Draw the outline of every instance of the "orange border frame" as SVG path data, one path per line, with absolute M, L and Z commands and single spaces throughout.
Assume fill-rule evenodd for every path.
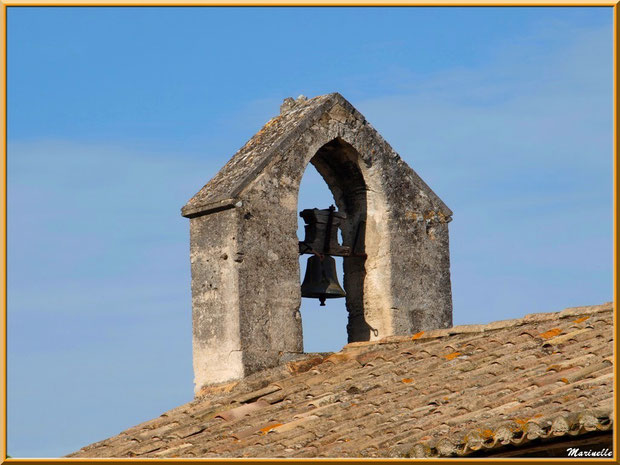
M 617 309 L 618 249 L 617 245 L 618 235 L 617 211 L 618 207 L 618 131 L 619 127 L 618 108 L 618 55 L 620 47 L 619 26 L 620 15 L 619 10 L 620 0 L 596 0 L 592 2 L 585 0 L 549 0 L 545 1 L 527 0 L 497 1 L 438 0 L 432 1 L 390 0 L 383 2 L 376 0 L 301 0 L 297 2 L 289 0 L 235 0 L 225 1 L 181 0 L 177 2 L 170 0 L 65 0 L 58 1 L 24 0 L 0 0 L 0 20 L 2 35 L 0 83 L 2 87 L 0 104 L 2 108 L 0 119 L 3 161 L 0 165 L 0 178 L 3 184 L 0 195 L 2 213 L 1 217 L 2 243 L 0 258 L 2 262 L 1 286 L 2 306 L 2 340 L 0 358 L 3 362 L 0 394 L 2 398 L 2 425 L 4 429 L 0 442 L 0 463 L 94 463 L 98 462 L 115 463 L 133 462 L 166 464 L 191 462 L 198 463 L 230 463 L 234 462 L 255 463 L 287 462 L 302 463 L 322 462 L 326 463 L 392 462 L 431 461 L 435 463 L 454 463 L 458 461 L 473 463 L 488 463 L 490 459 L 470 458 L 426 459 L 269 459 L 220 459 L 198 458 L 174 459 L 139 458 L 118 459 L 114 458 L 43 458 L 39 459 L 19 458 L 7 458 L 7 358 L 7 178 L 7 7 L 32 6 L 199 6 L 406 6 L 484 6 L 488 7 L 507 6 L 556 6 L 613 7 L 613 28 L 614 100 L 613 104 L 614 120 L 613 170 L 614 248 L 614 277 L 614 334 L 617 335 Z M 614 426 L 613 431 L 614 455 L 612 459 L 587 459 L 588 462 L 603 463 L 616 463 L 618 459 L 618 431 Z M 499 462 L 528 463 L 539 462 L 542 459 L 507 458 L 492 460 Z M 544 462 L 580 462 L 570 458 L 549 458 Z M 614 362 L 614 377 L 617 387 L 618 375 L 617 364 Z M 614 388 L 614 404 L 617 408 L 618 399 Z M 615 343 L 614 360 L 616 356 L 618 339 Z

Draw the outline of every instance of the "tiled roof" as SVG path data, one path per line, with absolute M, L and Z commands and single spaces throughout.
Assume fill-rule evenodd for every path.
M 128 429 L 116 436 L 83 448 L 69 457 L 389 457 L 462 456 L 478 450 L 523 445 L 538 438 L 569 437 L 593 431 L 611 431 L 613 423 L 613 304 L 607 303 L 599 306 L 571 308 L 557 313 L 532 314 L 519 319 L 429 331 L 406 337 L 390 337 L 380 341 L 347 344 L 341 352 L 330 354 L 311 354 L 300 360 L 235 382 L 207 388 L 193 401 L 165 413 L 158 418 Z

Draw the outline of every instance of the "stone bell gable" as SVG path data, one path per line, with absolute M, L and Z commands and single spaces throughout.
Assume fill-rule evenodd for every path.
M 299 240 L 297 236 L 298 193 L 301 180 L 308 163 L 312 163 L 331 189 L 338 211 L 347 215 L 340 225 L 344 246 L 355 247 L 356 253 L 343 259 L 344 281 L 349 322 L 346 329 L 349 342 L 381 339 L 390 335 L 407 335 L 423 330 L 451 327 L 452 319 L 448 226 L 452 212 L 351 104 L 336 92 L 313 98 L 285 99 L 279 115 L 273 118 L 233 156 L 231 160 L 182 208 L 182 215 L 190 219 L 190 257 L 192 278 L 193 334 L 194 367 L 196 390 L 205 385 L 239 378 L 294 358 L 303 351 L 300 308 Z

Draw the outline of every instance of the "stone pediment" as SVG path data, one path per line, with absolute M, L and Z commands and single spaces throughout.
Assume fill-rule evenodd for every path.
M 243 193 L 263 171 L 277 154 L 285 153 L 302 137 L 305 132 L 328 113 L 346 124 L 347 121 L 364 121 L 365 125 L 369 126 L 376 143 L 382 145 L 391 153 L 395 163 L 400 164 L 399 168 L 408 170 L 416 188 L 425 194 L 433 205 L 434 209 L 449 219 L 453 213 L 422 179 L 407 165 L 374 128 L 367 123 L 364 116 L 358 111 L 343 97 L 338 93 L 331 93 L 310 99 L 299 97 L 296 101 L 291 98 L 286 99 L 281 108 L 281 113 L 267 122 L 228 162 L 213 178 L 192 197 L 182 209 L 182 215 L 189 218 L 233 207 L 242 199 Z

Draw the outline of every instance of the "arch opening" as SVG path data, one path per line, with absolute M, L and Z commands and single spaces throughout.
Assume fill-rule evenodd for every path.
M 338 137 L 320 147 L 309 162 L 316 170 L 307 165 L 300 188 L 298 211 L 307 208 L 327 208 L 332 202 L 337 206 L 337 210 L 346 214 L 347 218 L 341 224 L 339 239 L 342 245 L 351 247 L 351 255 L 343 258 L 336 257 L 338 278 L 347 295 L 344 299 L 331 299 L 326 308 L 318 308 L 318 301 L 302 298 L 302 318 L 304 346 L 305 351 L 315 351 L 315 326 L 317 318 L 316 312 L 325 311 L 330 314 L 319 327 L 320 350 L 339 350 L 346 342 L 363 341 L 369 340 L 374 330 L 366 321 L 364 311 L 364 282 L 366 277 L 365 230 L 367 211 L 367 187 L 359 164 L 361 160 L 359 153 L 351 145 Z M 317 184 L 322 184 L 323 196 L 312 195 L 308 204 L 303 191 L 310 185 L 312 190 L 317 189 Z M 303 279 L 308 255 L 302 255 L 300 259 L 301 279 Z M 298 237 L 303 238 L 303 220 L 300 219 Z M 328 188 L 331 196 L 324 191 L 325 184 Z M 346 333 L 342 331 L 346 321 Z
M 302 298 L 300 308 L 303 339 L 303 352 L 327 352 L 338 351 L 348 342 L 344 328 L 347 323 L 347 313 L 344 299 L 329 299 L 324 307 L 319 306 L 319 301 L 315 299 Z M 334 198 L 323 178 L 312 165 L 308 165 L 303 175 L 299 190 L 298 203 L 298 212 L 306 209 L 317 208 L 324 209 L 336 203 Z M 300 285 L 304 278 L 309 254 L 299 255 Z M 305 235 L 304 227 L 305 223 L 303 219 L 298 216 L 297 236 L 299 241 L 303 240 Z M 343 263 L 342 257 L 335 257 L 337 275 L 342 285 Z

